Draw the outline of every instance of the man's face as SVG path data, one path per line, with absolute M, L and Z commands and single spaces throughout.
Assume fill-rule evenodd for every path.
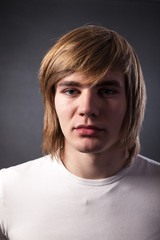
M 70 149 L 85 153 L 97 153 L 104 152 L 112 148 L 114 152 L 117 146 L 117 142 L 119 139 L 119 133 L 124 117 L 126 110 L 126 105 L 125 86 L 123 73 L 117 70 L 118 71 L 110 71 L 98 84 L 93 87 L 85 83 L 87 76 L 79 73 L 74 73 L 64 78 L 58 82 L 55 95 L 55 107 L 59 121 L 65 140 L 65 146 Z

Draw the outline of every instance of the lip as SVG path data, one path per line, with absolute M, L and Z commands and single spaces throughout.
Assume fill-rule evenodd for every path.
M 88 136 L 93 136 L 99 134 L 103 131 L 105 130 L 94 125 L 80 125 L 74 128 L 79 135 Z
M 94 125 L 80 125 L 76 127 L 74 128 L 77 129 L 93 129 L 99 131 L 105 130 Z

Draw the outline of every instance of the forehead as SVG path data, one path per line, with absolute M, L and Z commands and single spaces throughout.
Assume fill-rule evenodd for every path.
M 94 76 L 89 75 L 77 72 L 73 73 L 69 75 L 68 75 L 60 80 L 57 85 L 60 86 L 64 84 L 77 85 L 97 85 L 103 82 L 108 82 L 112 83 L 112 82 L 116 83 L 117 81 L 117 85 L 122 86 L 124 85 L 124 74 L 119 70 L 114 70 L 107 72 L 107 73 L 102 79 L 98 79 L 98 80 L 94 78 Z

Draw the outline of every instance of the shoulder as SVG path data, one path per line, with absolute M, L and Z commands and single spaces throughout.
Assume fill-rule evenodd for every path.
M 21 199 L 22 194 L 24 196 L 29 195 L 27 196 L 33 195 L 37 188 L 39 188 L 43 186 L 45 186 L 44 188 L 49 185 L 47 184 L 52 181 L 52 178 L 55 178 L 55 174 L 56 170 L 54 162 L 50 156 L 51 155 L 48 155 L 34 160 L 4 169 L 0 170 L 0 211 L 1 213 L 1 208 L 3 208 L 3 203 L 4 201 L 8 203 L 8 202 L 19 201 L 16 199 Z
M 150 185 L 150 187 L 154 185 L 158 187 L 160 189 L 159 187 L 160 183 L 160 163 L 148 158 L 141 155 L 139 155 L 134 159 L 129 176 L 132 177 L 137 184 L 137 185 L 141 185 L 141 183 L 147 186 L 147 189 Z M 134 175 L 134 179 L 133 177 Z
M 50 155 L 45 155 L 47 156 L 43 156 L 39 158 L 27 161 L 28 162 L 23 163 L 13 166 L 6 168 L 1 169 L 0 172 L 0 173 L 2 172 L 6 172 L 4 171 L 8 172 L 11 171 L 9 172 L 16 171 L 21 171 L 26 170 L 31 168 L 40 167 L 42 165 L 47 164 L 47 162 L 51 160 L 51 159 Z
M 42 173 L 41 172 L 41 171 L 45 171 L 46 168 L 49 168 L 52 163 L 52 160 L 49 154 L 40 158 L 34 159 L 36 160 L 31 160 L 27 162 L 14 166 L 7 168 L 1 169 L 0 172 L 0 188 L 2 188 L 2 184 L 8 185 L 12 185 L 13 182 L 17 181 L 21 181 L 21 178 L 25 179 L 26 176 L 30 176 L 30 178 L 33 174 L 35 176 Z
M 124 179 L 122 180 L 123 186 L 128 187 L 127 188 L 130 193 L 134 195 L 133 197 L 134 200 L 134 196 L 138 199 L 139 202 L 145 202 L 150 205 L 151 201 L 153 203 L 152 204 L 159 208 L 160 206 L 159 197 L 160 199 L 160 163 L 148 158 L 141 155 L 138 155 L 133 161 L 128 171 L 128 173 Z
M 147 174 L 158 174 L 160 177 L 160 163 L 144 156 L 140 155 L 138 155 L 135 160 L 135 166 L 137 167 L 137 171 L 139 168 L 139 171 L 142 171 Z
M 138 154 L 137 159 L 141 161 L 143 161 L 148 164 L 151 165 L 149 164 L 160 167 L 160 162 L 158 162 L 147 157 L 142 155 Z

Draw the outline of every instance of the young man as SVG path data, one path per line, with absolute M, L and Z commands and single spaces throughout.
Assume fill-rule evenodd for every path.
M 36 240 L 98 240 L 136 240 L 160 240 L 160 164 L 154 161 L 138 155 L 140 147 L 139 140 L 139 134 L 144 115 L 146 95 L 144 82 L 140 64 L 134 51 L 125 39 L 118 34 L 103 27 L 95 26 L 85 26 L 74 30 L 61 38 L 47 54 L 43 60 L 40 71 L 40 84 L 43 97 L 45 110 L 44 119 L 44 137 L 43 152 L 48 154 L 42 158 L 0 171 L 0 239 L 21 240 L 31 239 Z

